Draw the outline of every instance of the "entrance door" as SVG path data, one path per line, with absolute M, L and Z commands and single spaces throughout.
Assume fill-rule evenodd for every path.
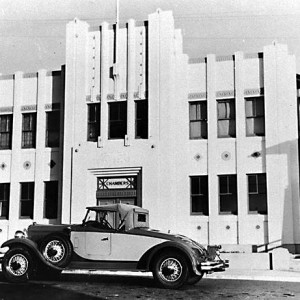
M 141 176 L 128 176 L 106 177 L 97 177 L 97 185 L 96 196 L 98 205 L 113 204 L 121 203 L 125 204 L 136 205 L 141 206 Z

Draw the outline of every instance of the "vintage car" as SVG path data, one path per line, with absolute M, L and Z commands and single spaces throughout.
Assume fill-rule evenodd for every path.
M 58 276 L 64 270 L 80 269 L 97 270 L 130 270 L 152 272 L 155 280 L 162 288 L 178 288 L 185 284 L 194 284 L 202 278 L 203 274 L 215 271 L 224 271 L 228 266 L 228 262 L 220 259 L 217 246 L 209 247 L 209 251 L 196 242 L 184 236 L 164 233 L 149 228 L 149 214 L 147 210 L 137 206 L 122 204 L 115 204 L 90 207 L 87 207 L 87 212 L 81 224 L 67 225 L 39 225 L 34 223 L 28 227 L 27 232 L 17 231 L 14 238 L 5 242 L 0 248 L 0 252 L 5 253 L 2 262 L 2 272 L 7 280 L 13 282 L 23 282 L 36 277 L 40 278 L 44 275 Z

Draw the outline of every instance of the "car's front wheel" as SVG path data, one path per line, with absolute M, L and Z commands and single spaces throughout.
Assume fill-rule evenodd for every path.
M 33 270 L 33 261 L 32 257 L 29 252 L 25 249 L 21 248 L 12 248 L 7 252 L 3 258 L 2 265 L 2 271 L 6 279 L 11 282 L 25 282 L 29 280 L 32 274 Z
M 188 264 L 185 258 L 182 254 L 175 252 L 166 252 L 157 257 L 154 263 L 153 270 L 153 276 L 156 282 L 162 287 L 171 289 L 175 289 L 179 288 L 184 285 L 188 277 Z

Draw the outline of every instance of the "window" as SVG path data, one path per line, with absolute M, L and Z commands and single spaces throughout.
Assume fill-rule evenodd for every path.
M 121 102 L 117 102 L 109 103 L 109 139 L 123 139 L 127 133 L 127 102 L 125 101 L 119 101 Z
M 234 99 L 228 99 L 224 100 L 221 100 L 217 101 L 217 105 L 218 125 L 218 138 L 234 137 L 236 136 L 235 121 L 235 103 Z
M 24 115 L 23 113 L 22 133 L 22 148 L 35 148 L 36 142 L 36 113 L 25 113 Z
M 46 147 L 59 147 L 60 133 L 60 111 L 52 111 L 46 113 Z
M 149 138 L 148 137 L 148 101 L 146 100 L 140 100 L 135 102 L 136 115 L 136 119 L 135 130 L 136 130 L 135 135 L 136 138 L 145 139 Z
M 246 136 L 264 136 L 265 134 L 265 130 L 264 109 L 264 101 L 263 97 L 252 97 L 254 98 L 249 98 L 245 99 L 245 103 L 246 125 Z
M 208 176 L 192 176 L 191 178 L 190 176 L 191 200 L 191 214 L 197 214 L 208 215 Z
M 12 141 L 12 116 L 13 118 L 12 114 L 8 114 L 10 115 L 0 115 L 0 149 L 11 149 Z
M 10 188 L 10 184 L 8 183 L 1 183 L 0 186 L 0 218 L 7 219 L 9 218 L 9 206 Z
M 33 213 L 34 193 L 34 182 L 23 182 L 25 183 L 21 183 L 21 188 L 20 207 L 20 217 L 23 218 L 33 218 Z
M 190 139 L 207 139 L 207 101 L 201 101 L 197 102 L 190 102 L 189 105 L 189 109 L 190 129 Z
M 58 203 L 58 181 L 48 181 L 50 182 L 45 182 L 45 186 L 44 184 L 45 189 L 44 208 L 44 218 L 51 219 L 56 219 L 57 217 Z
M 100 103 L 96 103 L 94 104 L 88 104 L 88 134 L 87 139 L 88 141 L 97 142 L 98 138 L 100 135 Z
M 249 174 L 248 177 L 248 190 L 249 208 L 249 213 L 267 214 L 267 189 L 266 178 L 266 174 Z
M 236 175 L 222 175 L 220 176 L 219 177 L 219 189 L 220 209 L 220 213 L 223 214 L 237 214 L 237 182 Z

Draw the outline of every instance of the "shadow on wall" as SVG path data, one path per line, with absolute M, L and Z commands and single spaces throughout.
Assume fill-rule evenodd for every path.
M 292 140 L 266 148 L 266 157 L 272 155 L 285 155 L 287 162 L 287 183 L 283 198 L 282 225 L 281 240 L 269 240 L 268 244 L 259 246 L 271 251 L 270 250 L 283 246 L 293 253 L 296 253 L 300 251 L 300 242 L 297 246 L 297 241 L 300 241 L 300 211 L 299 188 L 299 155 L 298 150 L 299 140 Z M 278 166 L 278 177 L 280 181 L 281 168 Z

